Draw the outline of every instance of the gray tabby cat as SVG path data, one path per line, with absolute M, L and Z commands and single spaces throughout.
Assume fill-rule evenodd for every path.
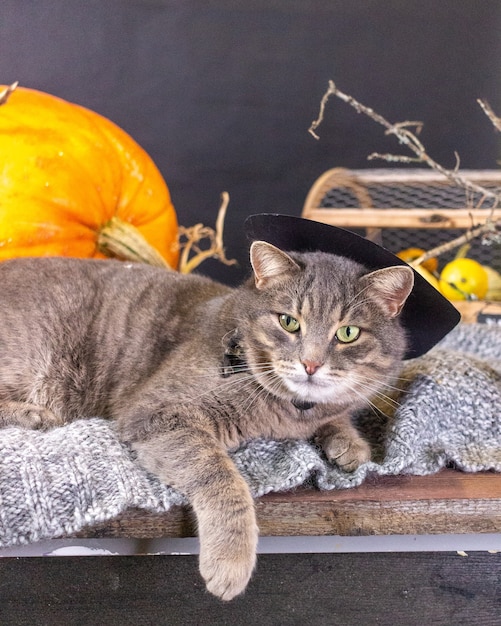
M 330 460 L 349 472 L 370 458 L 370 449 L 351 424 L 350 415 L 381 393 L 397 373 L 407 343 L 397 317 L 413 286 L 413 271 L 404 265 L 370 272 L 346 258 L 323 253 L 286 253 L 263 241 L 251 244 L 252 278 L 238 289 L 229 288 L 202 276 L 186 276 L 140 264 L 56 258 L 17 259 L 0 264 L 0 424 L 43 429 L 90 416 L 115 418 L 120 435 L 136 451 L 140 464 L 187 496 L 197 516 L 200 540 L 200 570 L 210 592 L 227 601 L 244 590 L 254 568 L 258 530 L 250 491 L 226 451 L 253 437 L 308 438 L 315 435 Z

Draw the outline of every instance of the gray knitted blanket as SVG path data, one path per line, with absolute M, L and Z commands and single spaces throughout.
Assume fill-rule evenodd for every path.
M 501 325 L 460 325 L 427 355 L 406 363 L 402 372 L 403 390 L 394 394 L 394 401 L 384 408 L 384 414 L 370 409 L 358 415 L 358 426 L 372 444 L 374 461 L 362 466 L 352 474 L 346 474 L 325 461 L 320 450 L 308 442 L 257 440 L 250 442 L 233 453 L 235 462 L 256 497 L 271 491 L 283 491 L 308 483 L 322 489 L 348 488 L 361 484 L 369 474 L 432 474 L 449 464 L 464 471 L 501 470 Z M 0 547 L 13 546 L 73 533 L 85 527 L 111 519 L 132 506 L 159 513 L 185 501 L 182 495 L 161 483 L 136 463 L 130 450 L 118 440 L 112 424 L 94 417 L 46 432 L 8 428 L 0 431 Z

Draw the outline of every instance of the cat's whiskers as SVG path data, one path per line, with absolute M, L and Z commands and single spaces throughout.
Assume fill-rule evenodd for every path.
M 357 298 L 359 296 L 357 296 L 350 301 L 350 305 L 346 307 L 349 308 L 349 314 L 351 315 L 359 309 L 369 303 L 373 302 L 373 300 L 369 297 L 358 300 L 360 301 L 355 302 Z M 352 304 L 354 301 L 355 303 L 356 304 Z
M 395 391 L 404 393 L 406 391 L 396 384 L 400 380 L 407 380 L 399 377 L 394 377 L 393 381 L 396 385 L 392 385 L 385 377 L 370 376 L 364 373 L 352 371 L 351 375 L 359 378 L 368 383 L 376 385 L 382 388 L 395 390 Z
M 396 376 L 395 382 L 397 383 L 401 382 L 406 384 L 411 382 L 415 379 L 413 378 L 407 378 L 402 376 L 398 376 L 397 378 Z M 395 387 L 395 389 L 396 389 L 403 393 L 408 393 L 408 390 L 403 387 Z
M 283 383 L 282 376 L 276 372 L 274 361 L 263 361 L 260 363 L 255 363 L 251 366 L 246 363 L 239 365 L 233 366 L 233 373 L 230 378 L 235 374 L 239 374 L 239 376 L 234 378 L 236 389 L 240 394 L 249 388 L 255 386 L 251 393 L 249 393 L 242 408 L 244 411 L 248 411 L 264 393 L 267 397 L 278 392 Z M 216 392 L 224 387 L 224 383 L 215 388 Z M 266 384 L 261 380 L 262 376 L 266 377 Z M 242 372 L 248 375 L 244 378 L 241 376 Z
M 365 385 L 375 390 L 379 390 L 391 388 L 400 391 L 397 387 L 392 387 L 392 384 L 387 383 L 385 379 L 380 377 L 361 372 L 351 371 L 350 376 L 357 382 Z
M 241 393 L 258 383 L 258 390 L 261 386 L 255 375 L 275 373 L 271 362 L 251 367 L 245 364 L 234 366 L 234 373 L 220 381 L 215 385 L 207 389 L 202 392 L 190 397 L 189 402 L 193 402 L 206 396 L 215 395 L 232 391 L 233 386 L 236 392 Z M 208 377 L 213 378 L 214 374 L 208 374 L 202 378 Z M 220 375 L 224 372 L 224 368 L 221 368 Z
M 253 365 L 252 368 L 249 364 L 244 362 L 231 366 L 233 372 L 229 375 L 238 374 L 256 371 L 263 369 L 271 368 L 274 364 L 271 362 L 264 362 L 258 365 Z M 213 380 L 216 376 L 229 377 L 225 373 L 227 369 L 224 365 L 216 368 L 208 367 L 206 373 L 198 372 L 190 380 L 211 378 Z
M 385 389 L 393 391 L 400 392 L 400 388 L 384 383 L 374 378 L 370 378 L 362 374 L 359 374 L 352 372 L 351 376 L 356 384 L 362 385 L 376 395 L 385 395 L 383 392 Z
M 265 399 L 272 395 L 276 395 L 275 390 L 278 392 L 282 383 L 282 378 L 277 374 L 275 373 L 267 379 L 268 385 L 265 387 L 261 385 L 255 389 L 254 393 L 248 397 L 247 402 L 243 408 L 245 412 L 249 411 L 258 399 L 264 395 Z
M 237 327 L 234 328 L 228 331 L 222 336 L 221 341 L 222 344 L 225 348 L 227 344 L 226 339 L 237 331 Z
M 399 389 L 383 383 L 375 378 L 372 379 L 364 375 L 352 373 L 353 382 L 364 390 L 370 391 L 369 396 L 355 389 L 351 389 L 360 397 L 364 397 L 369 404 L 374 407 L 380 412 L 384 411 L 371 400 L 376 399 L 387 405 L 390 409 L 395 410 L 402 405 L 401 403 L 391 396 L 383 392 L 385 388 L 391 388 L 400 391 Z
M 397 399 L 400 395 L 400 390 L 390 386 L 388 388 L 384 387 L 376 390 L 375 389 L 371 390 L 371 389 L 366 383 L 366 387 L 371 393 L 373 398 L 380 400 L 386 404 L 390 405 L 394 411 L 397 409 L 403 404 Z M 388 393 L 384 393 L 386 389 L 388 389 Z
M 222 380 L 217 382 L 216 384 L 190 396 L 186 401 L 190 403 L 208 396 L 214 395 L 218 395 L 218 392 L 226 391 L 230 391 L 232 387 L 237 387 L 238 390 L 242 387 L 242 383 L 245 385 L 253 383 L 255 379 L 253 374 L 249 373 L 244 376 L 235 377 L 231 376 Z M 215 376 L 211 376 L 212 380 Z
M 367 390 L 370 392 L 368 395 L 364 394 L 364 396 L 368 402 L 377 400 L 385 404 L 389 408 L 395 410 L 402 405 L 394 398 L 389 395 L 384 393 L 380 390 L 371 389 L 367 384 L 363 383 L 358 383 L 362 388 Z
M 348 309 L 356 299 L 357 300 L 363 293 L 369 289 L 370 289 L 371 285 L 367 285 L 358 291 L 346 305 Z M 370 298 L 368 298 L 362 302 L 366 302 L 370 301 Z M 358 302 L 357 305 L 359 304 Z
M 363 399 L 366 403 L 368 408 L 370 408 L 376 417 L 379 418 L 382 416 L 387 418 L 391 417 L 385 413 L 381 408 L 373 402 L 364 394 L 352 388 L 352 392 L 359 397 Z
M 233 394 L 236 396 L 244 392 L 255 385 L 255 378 L 253 374 L 249 374 L 245 376 L 235 377 L 229 378 L 210 388 L 190 398 L 190 401 L 198 400 L 204 397 L 225 395 L 226 396 Z
M 360 308 L 366 305 L 367 303 L 371 302 L 370 298 L 366 298 L 368 299 L 361 300 L 351 307 L 349 311 L 350 315 L 351 315 L 355 312 Z
M 196 379 L 213 379 L 217 376 L 226 378 L 234 374 L 238 374 L 250 372 L 271 367 L 273 363 L 264 363 L 261 365 L 251 367 L 251 366 L 246 363 L 239 364 L 231 366 L 232 372 L 229 376 L 226 372 L 227 368 L 225 366 L 221 366 L 216 369 L 208 368 L 207 373 L 200 373 L 196 375 Z
M 269 390 L 262 386 L 256 386 L 251 393 L 247 396 L 246 401 L 244 405 L 242 405 L 242 410 L 245 415 L 260 397 L 264 395 L 269 396 Z
M 248 398 L 244 410 L 249 410 L 259 397 L 266 393 L 266 397 L 267 397 L 275 393 L 275 389 L 278 391 L 283 382 L 282 378 L 275 368 L 272 362 L 264 363 L 253 369 L 258 370 L 256 380 L 258 384 L 255 390 Z M 264 374 L 266 377 L 266 386 L 258 378 Z

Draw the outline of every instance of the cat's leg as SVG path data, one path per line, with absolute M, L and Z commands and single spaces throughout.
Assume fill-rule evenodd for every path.
M 370 461 L 371 457 L 371 452 L 369 444 L 362 438 L 352 423 L 349 414 L 338 418 L 322 426 L 316 433 L 316 440 L 321 446 L 329 461 L 334 462 L 345 471 L 351 472 L 358 468 L 363 463 Z
M 53 412 L 46 408 L 37 405 L 24 402 L 10 401 L 0 401 L 0 427 L 15 426 L 31 429 L 47 429 L 58 426 L 63 425 L 63 420 L 56 416 Z
M 224 600 L 230 600 L 245 590 L 255 566 L 258 535 L 253 500 L 248 487 L 225 450 L 213 435 L 205 430 L 180 428 L 167 433 L 160 432 L 143 441 L 137 441 L 132 445 L 138 454 L 138 460 L 145 468 L 158 476 L 166 483 L 176 488 L 187 496 L 196 514 L 200 544 L 200 571 L 209 592 Z

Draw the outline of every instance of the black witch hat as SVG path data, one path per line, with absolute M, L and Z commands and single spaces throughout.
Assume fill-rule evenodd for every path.
M 248 217 L 245 223 L 246 233 L 250 240 L 263 240 L 285 251 L 321 251 L 347 257 L 365 266 L 371 271 L 387 267 L 407 264 L 385 248 L 350 231 L 307 219 L 277 214 L 258 214 Z M 418 357 L 425 353 L 455 327 L 460 320 L 460 314 L 454 306 L 418 272 L 414 271 L 415 277 L 414 286 L 399 317 L 408 334 L 408 347 L 405 357 L 407 359 Z

